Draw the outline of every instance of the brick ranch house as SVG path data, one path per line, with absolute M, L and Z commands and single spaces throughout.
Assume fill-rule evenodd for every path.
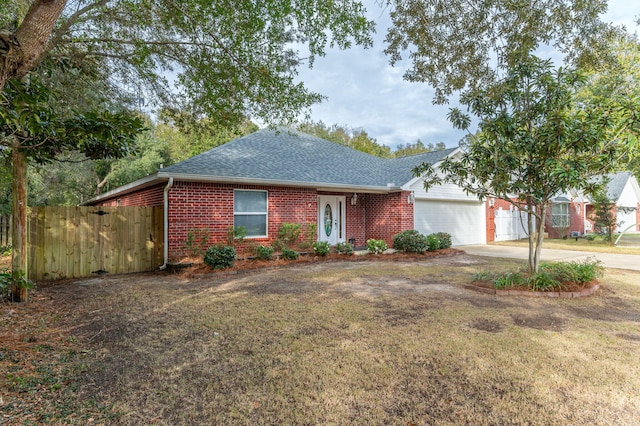
M 546 230 L 550 238 L 560 238 L 565 231 L 567 236 L 575 235 L 583 235 L 594 231 L 594 225 L 591 219 L 593 212 L 593 206 L 590 199 L 579 192 L 574 191 L 569 193 L 559 195 L 552 200 L 552 205 L 547 217 Z M 615 204 L 615 213 L 618 224 L 615 233 L 640 231 L 640 187 L 634 175 L 630 172 L 619 172 L 603 176 L 607 181 L 606 189 L 609 200 Z
M 424 162 L 434 165 L 446 157 L 457 157 L 461 151 L 457 148 L 392 159 L 383 159 L 297 131 L 264 129 L 240 138 L 174 165 L 160 169 L 156 173 L 98 196 L 84 204 L 103 206 L 164 206 L 165 224 L 165 263 L 177 260 L 186 255 L 185 242 L 190 231 L 206 229 L 209 235 L 209 244 L 224 243 L 229 227 L 244 226 L 247 230 L 247 238 L 262 244 L 268 244 L 277 238 L 281 223 L 299 223 L 304 228 L 311 224 L 317 225 L 317 239 L 332 244 L 350 241 L 362 247 L 369 238 L 382 239 L 391 245 L 393 235 L 404 230 L 416 229 L 425 234 L 441 231 L 451 233 L 453 245 L 482 244 L 486 242 L 485 203 L 465 193 L 457 186 L 446 184 L 425 191 L 422 180 L 411 175 L 412 168 Z

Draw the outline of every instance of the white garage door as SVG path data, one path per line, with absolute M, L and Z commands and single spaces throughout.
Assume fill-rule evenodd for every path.
M 619 207 L 617 212 L 617 216 L 616 218 L 618 222 L 617 232 L 622 232 L 632 225 L 636 225 L 636 213 L 635 209 L 624 209 Z M 634 231 L 637 230 L 633 228 L 629 231 Z
M 437 232 L 446 232 L 452 235 L 452 242 L 454 246 L 486 243 L 486 214 L 484 203 L 477 202 L 435 201 L 415 200 L 414 221 L 415 229 L 425 235 Z

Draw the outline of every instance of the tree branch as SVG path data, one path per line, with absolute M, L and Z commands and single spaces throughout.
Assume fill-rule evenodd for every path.
M 49 49 L 54 46 L 61 42 L 62 38 L 69 30 L 80 18 L 83 15 L 90 11 L 99 7 L 105 6 L 109 0 L 100 0 L 84 7 L 79 9 L 70 16 L 54 33 L 48 44 Z

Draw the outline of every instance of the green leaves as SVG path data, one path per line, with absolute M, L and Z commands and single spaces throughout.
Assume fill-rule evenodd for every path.
M 606 0 L 590 0 L 586 1 L 564 0 L 519 1 L 503 0 L 452 0 L 446 1 L 424 0 L 397 0 L 387 2 L 393 6 L 391 17 L 393 25 L 388 31 L 386 39 L 388 45 L 385 51 L 389 56 L 392 64 L 399 63 L 405 56 L 412 62 L 404 77 L 408 81 L 429 83 L 436 91 L 434 102 L 444 104 L 453 92 L 482 90 L 494 85 L 505 69 L 512 68 L 523 61 L 530 53 L 545 45 L 554 47 L 566 56 L 568 64 L 584 66 L 600 65 L 612 61 L 607 42 L 621 31 L 600 21 L 599 15 L 606 11 Z
M 22 150 L 30 158 L 39 163 L 51 161 L 56 155 L 69 150 L 77 150 L 83 153 L 89 158 L 119 158 L 125 156 L 133 144 L 135 137 L 144 127 L 141 118 L 124 111 L 117 112 L 101 111 L 75 115 L 68 118 L 57 115 L 49 103 L 50 92 L 35 77 L 25 84 L 11 79 L 7 84 L 0 99 L 0 144 Z
M 427 165 L 416 168 L 413 173 L 426 175 L 426 187 L 441 182 L 451 182 L 482 198 L 490 196 L 508 200 L 543 222 L 545 207 L 551 198 L 570 189 L 588 190 L 594 186 L 593 177 L 613 170 L 615 158 L 627 148 L 624 141 L 610 137 L 622 118 L 632 125 L 638 125 L 637 112 L 614 100 L 605 103 L 592 98 L 586 98 L 577 103 L 574 96 L 585 80 L 584 75 L 573 69 L 554 69 L 549 62 L 530 56 L 507 70 L 506 76 L 495 85 L 463 98 L 470 111 L 480 119 L 479 132 L 472 138 L 467 151 L 458 159 L 445 159 L 439 167 L 444 176 L 440 177 Z M 455 109 L 449 116 L 455 127 L 463 127 L 469 118 Z M 609 119 L 614 112 L 619 115 L 616 120 Z

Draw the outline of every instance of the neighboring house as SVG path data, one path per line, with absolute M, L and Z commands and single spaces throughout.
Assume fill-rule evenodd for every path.
M 583 235 L 594 231 L 591 218 L 593 209 L 590 199 L 575 191 L 570 193 L 561 194 L 554 198 L 547 219 L 546 230 L 550 238 L 559 238 L 565 235 Z M 605 175 L 609 181 L 607 185 L 607 196 L 615 206 L 618 224 L 616 232 L 620 233 L 626 230 L 633 232 L 640 231 L 640 188 L 634 175 L 630 172 L 620 172 L 613 174 Z
M 607 186 L 607 196 L 616 207 L 616 215 L 618 226 L 615 232 L 620 233 L 626 230 L 633 232 L 640 231 L 640 187 L 636 178 L 631 172 L 621 172 L 613 174 L 607 175 L 609 182 Z M 587 220 L 591 215 L 592 206 L 587 206 Z
M 224 242 L 230 226 L 244 226 L 247 230 L 247 237 L 262 244 L 268 244 L 278 237 L 278 229 L 281 223 L 300 223 L 306 228 L 311 224 L 317 225 L 317 239 L 334 244 L 347 240 L 364 247 L 367 238 L 383 239 L 391 246 L 393 235 L 403 230 L 416 229 L 425 234 L 443 231 L 451 234 L 454 245 L 486 243 L 485 204 L 457 187 L 448 183 L 425 191 L 422 180 L 412 175 L 412 168 L 424 162 L 434 165 L 445 158 L 461 155 L 458 148 L 393 159 L 383 159 L 309 135 L 289 130 L 260 130 L 174 165 L 159 170 L 154 174 L 103 194 L 84 204 L 93 205 L 165 205 L 165 261 L 178 259 L 186 254 L 184 244 L 190 231 L 205 228 L 210 235 L 209 244 Z

